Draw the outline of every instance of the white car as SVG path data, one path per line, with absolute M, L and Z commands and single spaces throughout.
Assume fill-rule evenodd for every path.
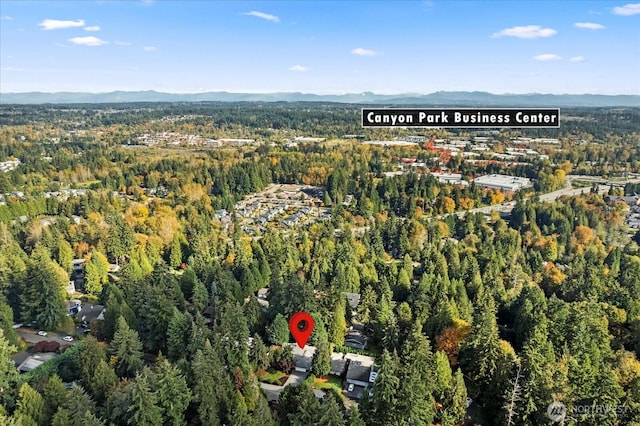
M 73 341 L 73 337 L 68 335 L 63 337 L 62 336 L 62 340 L 67 342 L 71 342 Z
M 47 336 L 47 332 L 42 330 L 40 331 L 39 332 L 38 330 L 37 335 L 42 336 Z
M 355 387 L 356 386 L 352 383 L 350 383 L 347 388 L 348 393 L 349 392 L 353 392 Z

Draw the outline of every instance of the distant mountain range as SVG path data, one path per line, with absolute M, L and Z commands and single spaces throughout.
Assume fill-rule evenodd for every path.
M 396 105 L 489 107 L 640 107 L 640 95 L 604 95 L 586 94 L 574 95 L 564 94 L 560 95 L 548 94 L 504 94 L 500 95 L 484 92 L 452 92 L 442 91 L 429 94 L 413 94 L 384 95 L 368 92 L 338 95 L 323 95 L 295 92 L 269 93 L 246 93 L 210 92 L 187 94 L 166 93 L 154 91 L 116 91 L 105 93 L 59 92 L 54 93 L 36 92 L 12 93 L 0 93 L 0 104 L 30 104 L 105 103 L 160 102 L 331 102 L 361 104 Z

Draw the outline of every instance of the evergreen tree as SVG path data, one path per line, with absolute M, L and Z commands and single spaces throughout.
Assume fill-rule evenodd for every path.
M 58 408 L 64 405 L 67 399 L 67 390 L 64 384 L 58 375 L 56 373 L 48 379 L 44 392 L 43 399 L 44 397 L 44 419 L 52 419 Z
M 40 425 L 44 424 L 44 400 L 40 394 L 26 383 L 25 383 L 20 387 L 19 394 L 19 398 L 15 414 L 15 417 L 21 420 L 23 424 L 29 424 Z
M 327 397 L 321 405 L 322 416 L 319 419 L 317 423 L 321 425 L 330 426 L 345 426 L 346 424 L 343 413 L 342 408 L 338 404 L 335 398 Z
M 100 359 L 98 363 L 95 367 L 95 371 L 93 375 L 93 380 L 89 387 L 93 397 L 98 403 L 102 403 L 106 400 L 109 390 L 113 388 L 118 382 L 118 378 L 113 369 L 104 359 Z
M 11 409 L 15 402 L 17 386 L 20 381 L 19 374 L 12 359 L 9 357 L 16 352 L 16 348 L 10 345 L 4 337 L 4 331 L 0 328 L 0 407 L 4 406 L 6 408 Z
M 66 401 L 62 407 L 68 413 L 73 425 L 76 426 L 80 426 L 84 424 L 83 419 L 89 420 L 94 416 L 96 408 L 95 403 L 82 387 L 74 384 L 68 392 Z
M 499 421 L 503 421 L 503 411 L 505 394 L 503 390 L 509 387 L 515 360 L 515 353 L 512 347 L 506 342 L 499 339 L 494 300 L 490 293 L 483 288 L 478 295 L 478 301 L 474 311 L 474 319 L 471 331 L 467 339 L 463 342 L 460 354 L 460 364 L 465 374 L 473 380 L 475 385 L 487 391 L 479 394 L 478 401 L 485 407 L 487 414 Z
M 349 426 L 365 426 L 365 425 L 364 421 L 363 421 L 358 408 L 358 405 L 353 405 L 348 411 L 346 421 L 346 425 Z
M 264 343 L 262 339 L 258 334 L 254 334 L 253 339 L 253 343 L 250 349 L 249 357 L 253 364 L 255 370 L 265 369 L 269 366 L 271 359 L 270 350 Z
M 71 245 L 65 239 L 60 239 L 57 245 L 56 256 L 56 260 L 59 266 L 65 270 L 68 273 L 72 272 L 73 252 Z
M 172 268 L 176 269 L 180 267 L 183 262 L 182 261 L 183 254 L 182 253 L 182 249 L 180 239 L 177 234 L 173 239 L 169 248 L 169 264 Z
M 94 249 L 88 262 L 86 262 L 85 271 L 85 291 L 91 294 L 98 295 L 102 293 L 103 286 L 108 282 L 108 278 L 109 264 L 107 259 L 103 254 Z
M 251 333 L 260 333 L 264 331 L 265 325 L 265 316 L 263 312 L 262 308 L 256 297 L 250 297 L 249 301 L 243 305 L 243 311 L 245 317 Z
M 270 407 L 266 398 L 262 393 L 262 391 L 259 391 L 258 396 L 253 414 L 253 419 L 255 424 L 261 426 L 275 426 L 276 422 L 274 418 L 274 415 Z
M 105 415 L 111 423 L 119 425 L 128 424 L 132 417 L 132 413 L 128 411 L 132 403 L 131 397 L 135 386 L 135 382 L 128 379 L 125 379 L 120 382 L 110 391 L 103 409 Z
M 102 361 L 106 360 L 106 354 L 103 348 L 94 337 L 90 336 L 83 342 L 83 347 L 80 353 L 80 363 L 82 386 L 91 391 L 97 365 Z
M 554 388 L 554 353 L 552 345 L 547 339 L 542 329 L 536 329 L 531 337 L 524 346 L 522 356 L 522 402 L 518 405 L 522 407 L 519 415 L 532 424 L 535 424 L 545 420 L 545 408 L 554 400 L 553 396 Z
M 151 389 L 149 382 L 147 369 L 137 375 L 131 397 L 131 405 L 128 410 L 132 415 L 128 424 L 139 426 L 156 426 L 162 424 L 162 410 L 158 405 L 156 394 Z
M 66 311 L 65 297 L 66 293 L 65 289 L 68 283 L 68 276 L 66 272 L 50 259 L 45 247 L 39 246 L 33 250 L 27 269 L 25 280 L 26 287 L 22 297 L 22 313 L 23 319 L 35 320 L 38 326 L 45 330 L 52 330 L 64 320 Z
M 460 363 L 479 387 L 490 383 L 497 369 L 497 363 L 499 356 L 499 337 L 498 328 L 496 320 L 496 311 L 494 299 L 488 291 L 482 291 L 479 296 L 479 300 L 474 312 L 474 319 L 469 337 L 464 343 L 461 350 Z
M 191 300 L 193 293 L 194 285 L 199 281 L 195 271 L 193 267 L 189 266 L 185 270 L 183 274 L 180 279 L 180 286 L 185 297 L 189 300 Z
M 68 411 L 63 408 L 59 408 L 53 416 L 51 424 L 53 426 L 73 426 L 74 424 Z
M 398 406 L 397 411 L 400 418 L 408 424 L 433 424 L 435 402 L 432 394 L 433 390 L 431 384 L 434 377 L 433 360 L 429 341 L 420 331 L 420 327 L 415 327 L 403 345 L 401 359 L 402 369 L 399 369 L 397 374 L 400 379 L 398 394 Z M 374 387 L 374 399 L 377 391 Z
M 344 344 L 346 328 L 345 313 L 345 302 L 344 298 L 340 298 L 336 305 L 332 319 L 330 328 L 330 332 L 331 342 L 338 346 L 343 346 Z
M 193 392 L 193 399 L 197 404 L 198 418 L 203 425 L 208 425 L 213 426 L 220 425 L 225 402 L 224 400 L 232 388 L 230 381 L 223 367 L 219 354 L 207 343 L 203 349 L 196 352 L 192 365 L 193 375 L 194 379 Z
M 168 326 L 167 335 L 167 340 L 168 358 L 173 362 L 177 361 L 185 356 L 188 343 L 188 339 L 191 331 L 191 321 L 187 314 L 183 314 L 175 307 L 173 314 Z
M 14 346 L 19 347 L 21 342 L 18 337 L 18 335 L 13 327 L 14 323 L 13 311 L 9 305 L 0 300 L 0 329 L 3 329 L 4 337 L 10 345 Z
M 276 345 L 280 345 L 285 343 L 289 341 L 289 331 L 288 324 L 286 320 L 283 315 L 277 314 L 269 330 L 269 339 L 272 344 Z
M 136 242 L 134 233 L 131 227 L 126 224 L 120 217 L 116 216 L 110 218 L 111 226 L 108 233 L 107 243 L 106 246 L 109 257 L 114 260 L 116 264 L 120 264 L 126 257 L 130 255 L 133 248 Z
M 398 361 L 392 354 L 385 350 L 381 356 L 380 367 L 373 389 L 373 396 L 370 398 L 365 398 L 363 405 L 363 416 L 366 423 L 370 425 L 385 425 L 392 424 L 399 416 L 399 396 L 397 391 L 400 386 L 400 380 L 398 377 Z
M 312 371 L 314 375 L 319 376 L 326 376 L 330 373 L 331 369 L 331 348 L 328 342 L 324 340 L 317 342 L 316 346 L 316 350 L 313 357 L 312 366 Z
M 309 386 L 304 383 L 298 386 L 286 386 L 280 395 L 279 400 L 279 408 L 280 424 L 284 426 L 299 426 L 313 424 L 317 424 L 321 416 L 321 408 L 318 400 Z
M 142 344 L 139 339 L 138 333 L 130 328 L 122 315 L 118 320 L 114 338 L 109 347 L 109 351 L 115 358 L 116 373 L 121 377 L 133 377 L 142 367 L 142 363 L 141 359 L 142 353 Z
M 460 424 L 464 420 L 467 410 L 467 392 L 462 371 L 458 368 L 453 376 L 453 384 L 449 400 L 449 404 L 444 407 L 443 408 L 441 416 L 443 426 L 450 425 L 452 426 Z
M 245 401 L 243 396 L 238 390 L 232 393 L 230 405 L 231 408 L 228 414 L 228 421 L 230 425 L 236 425 L 238 426 L 248 424 L 250 419 L 248 413 Z
M 120 288 L 113 284 L 107 287 L 108 294 L 105 306 L 103 326 L 102 327 L 102 333 L 106 340 L 112 340 L 116 330 L 118 318 L 121 316 L 124 317 L 127 323 L 131 328 L 136 329 L 137 327 L 137 321 L 133 311 L 128 305 Z
M 168 360 L 163 359 L 155 366 L 151 377 L 150 384 L 156 397 L 158 405 L 162 412 L 161 416 L 165 424 L 172 425 L 181 425 L 185 423 L 185 412 L 191 400 L 191 392 L 187 385 L 186 379 L 180 373 L 178 369 L 170 364 Z
M 246 374 L 249 370 L 248 351 L 249 332 L 245 317 L 242 314 L 242 310 L 237 303 L 225 303 L 220 311 L 218 331 L 221 337 L 221 347 L 223 355 L 227 365 L 232 369 L 239 366 Z
M 209 303 L 209 294 L 204 284 L 202 284 L 199 280 L 194 283 L 191 301 L 195 312 L 203 312 L 203 311 Z

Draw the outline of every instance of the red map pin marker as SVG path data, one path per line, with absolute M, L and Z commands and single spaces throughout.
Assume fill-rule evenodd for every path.
M 305 347 L 312 332 L 314 327 L 314 321 L 312 317 L 308 313 L 304 312 L 297 312 L 290 318 L 289 323 L 289 329 L 297 344 L 302 350 Z

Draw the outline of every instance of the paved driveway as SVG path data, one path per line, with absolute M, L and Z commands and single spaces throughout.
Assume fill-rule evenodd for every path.
M 297 386 L 299 385 L 308 377 L 309 373 L 307 372 L 303 372 L 293 371 L 289 376 L 287 380 L 284 385 L 285 386 L 294 385 L 292 386 Z
M 40 330 L 22 327 L 15 330 L 20 337 L 24 339 L 28 343 L 33 344 L 37 343 L 41 341 L 55 341 L 63 345 L 73 345 L 77 342 L 75 338 L 73 342 L 67 342 L 61 339 L 67 334 L 61 334 L 54 332 L 47 332 L 47 336 L 40 336 L 36 333 Z

